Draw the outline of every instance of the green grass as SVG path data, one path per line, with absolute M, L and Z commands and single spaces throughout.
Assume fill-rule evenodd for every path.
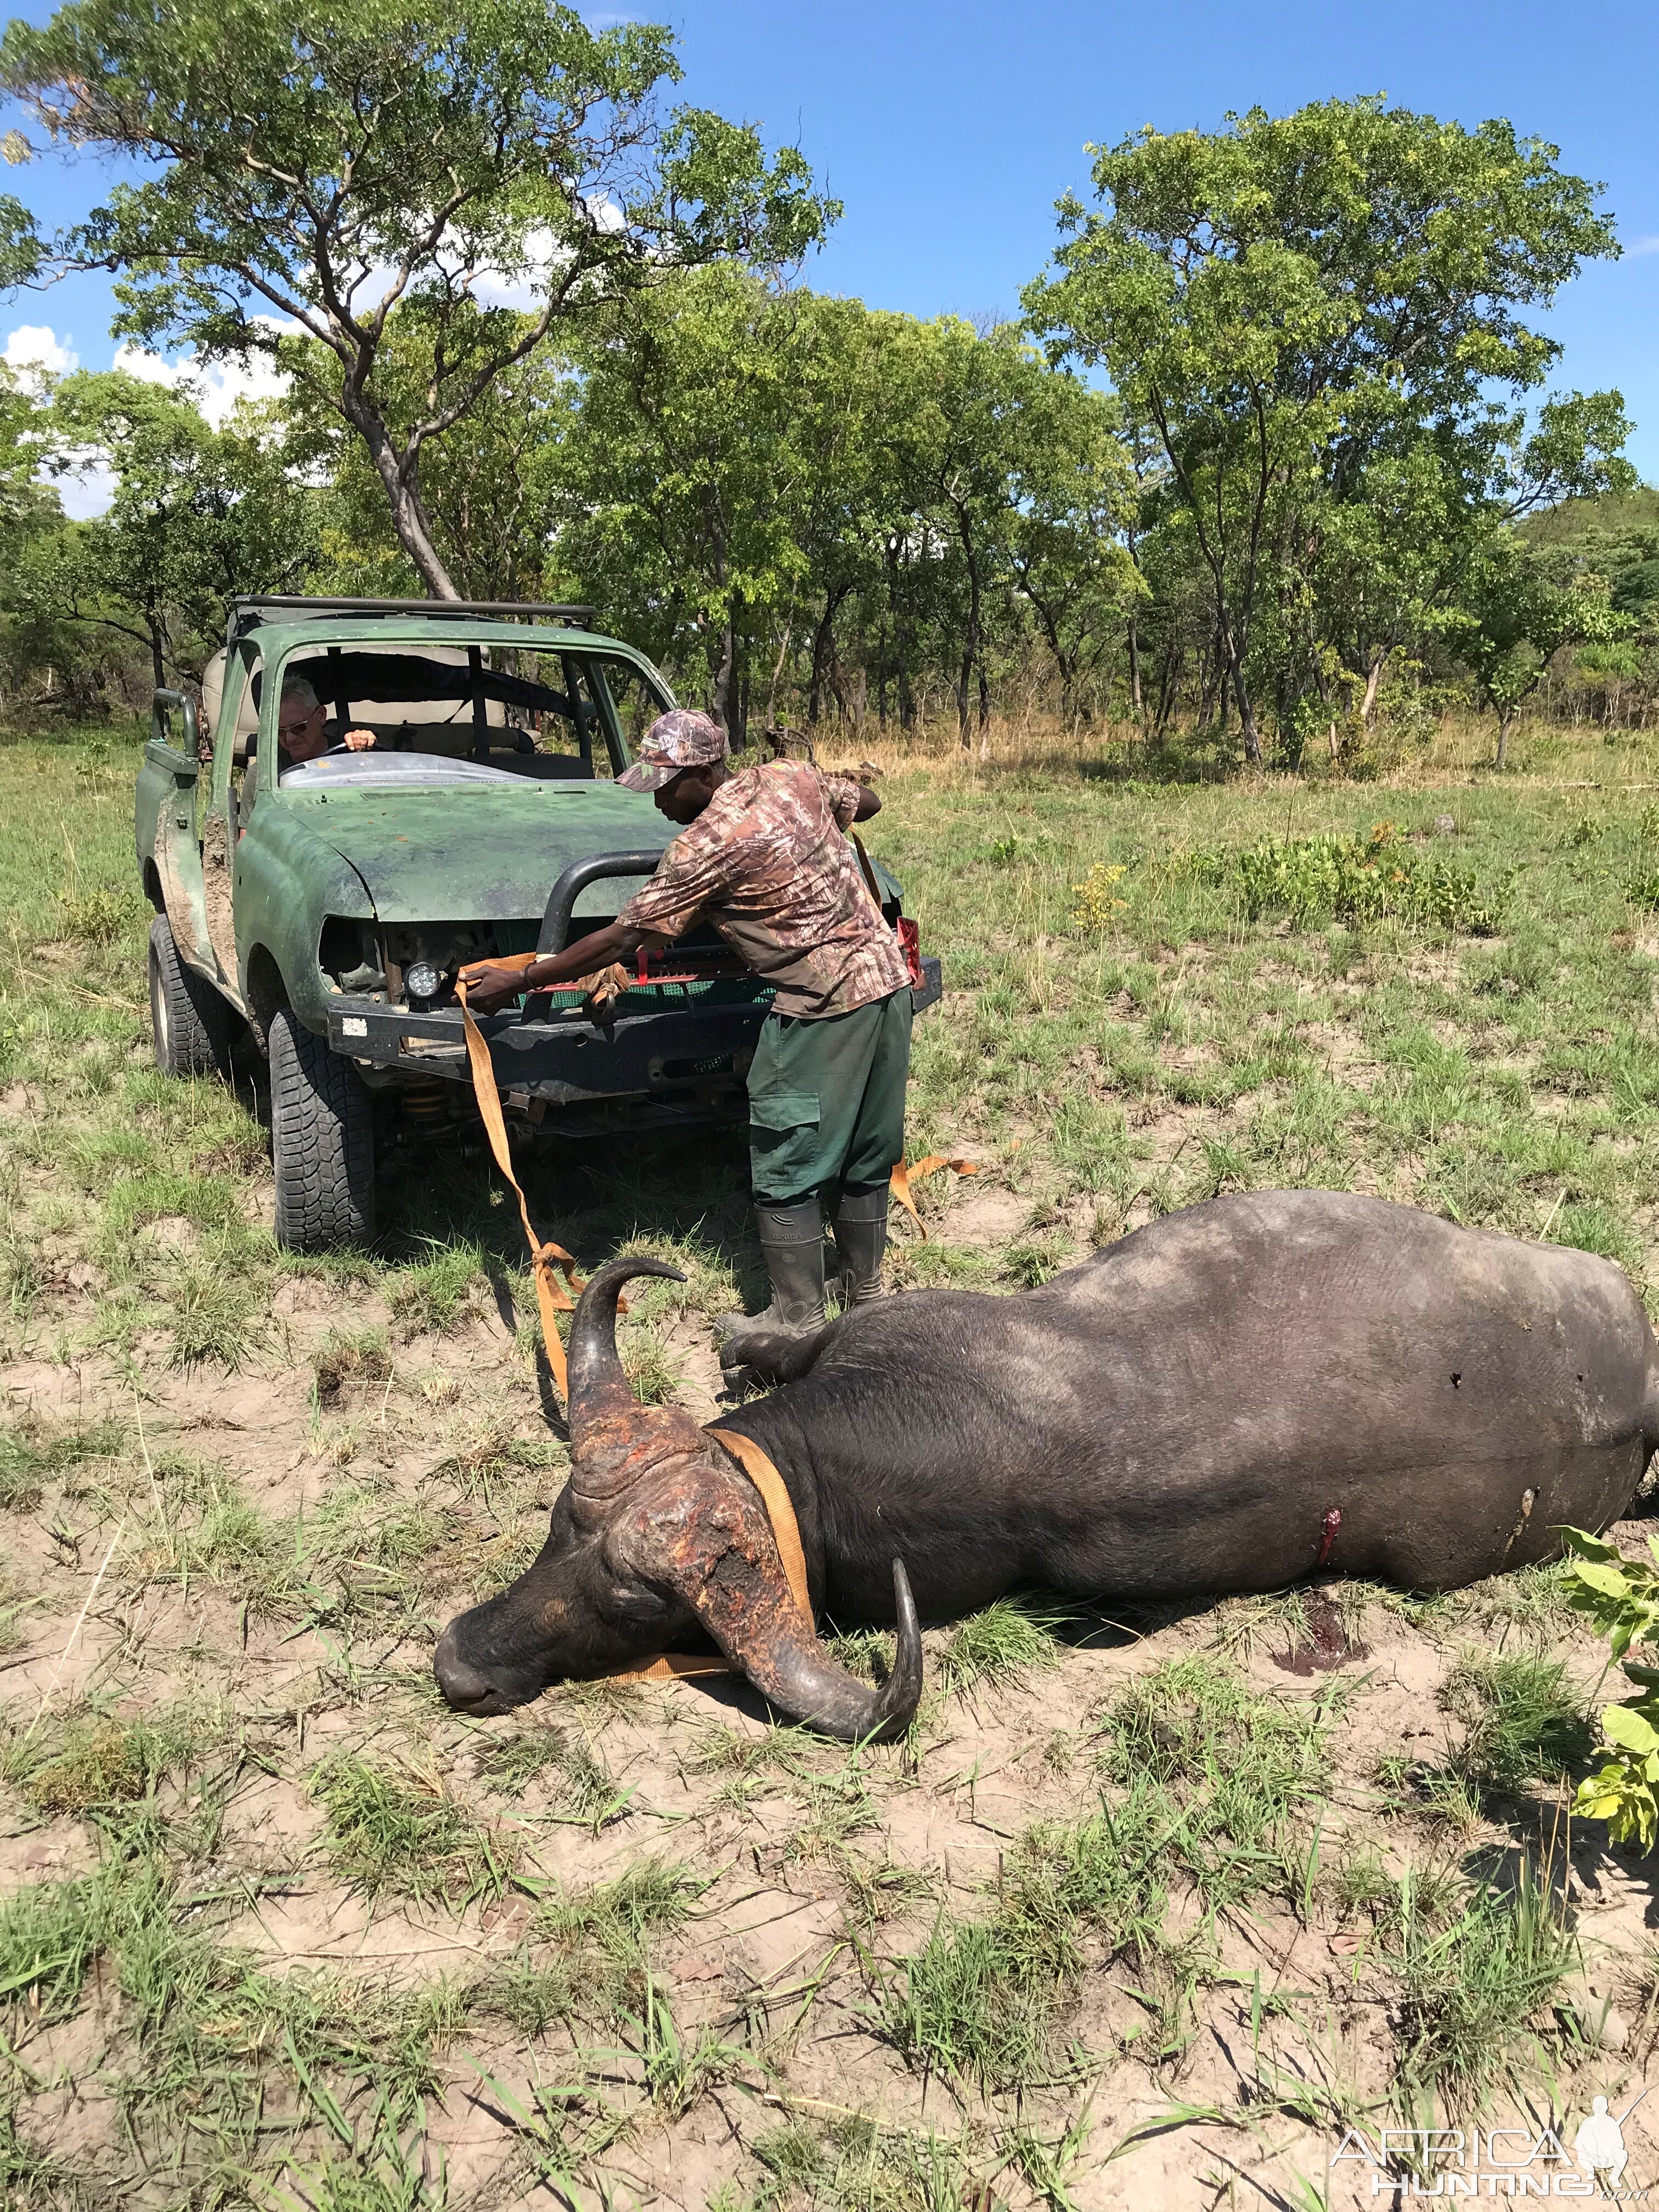
M 1571 1683 L 1563 1662 L 1526 1654 L 1506 1656 L 1465 1651 L 1442 1686 L 1441 1700 L 1446 1711 L 1463 1724 L 1466 1733 L 1454 1761 L 1458 1771 L 1482 1790 L 1513 1792 L 1534 1781 L 1557 1781 L 1573 1764 L 1588 1760 L 1594 1749 L 1582 1694 Z
M 116 1457 L 124 1451 L 126 1439 L 118 1424 L 108 1419 L 54 1431 L 31 1422 L 0 1427 L 0 1510 L 27 1511 L 39 1504 L 48 1484 L 59 1482 L 92 1463 Z
M 1334 1678 L 1318 1699 L 1297 1698 L 1255 1691 L 1232 1668 L 1203 1654 L 1165 1662 L 1120 1692 L 1100 1715 L 1099 1769 L 1121 1785 L 1150 1785 L 1164 1792 L 1172 1809 L 1168 1850 L 1211 1905 L 1237 1905 L 1283 1881 L 1284 1849 L 1294 1819 L 1327 1792 L 1331 1773 L 1333 1713 L 1344 1691 Z
M 648 2008 L 657 1943 L 681 1927 L 696 1905 L 703 1881 L 682 1864 L 646 1857 L 613 1881 L 546 1897 L 538 1911 L 535 1925 L 537 1945 L 476 1983 L 471 1996 L 475 2009 L 506 2021 L 525 2036 L 540 2036 L 556 2021 L 618 2027 L 643 2016 Z
M 1027 1832 L 1009 1857 L 996 1911 L 983 1919 L 962 1920 L 941 1912 L 921 1948 L 900 1959 L 878 1979 L 871 2017 L 878 2031 L 913 2068 L 992 2091 L 1024 2090 L 1045 2079 L 1056 2063 L 1058 2033 L 1089 1960 L 1128 1954 L 1143 1964 L 1159 1949 L 1168 1898 L 1164 1857 L 1173 1822 L 1170 1804 L 1157 1788 L 1137 1783 L 1117 1802 L 1077 1825 L 1041 1822 Z
M 465 1806 L 425 1780 L 393 1773 L 350 1753 L 332 1756 L 313 1773 L 308 1787 L 326 1816 L 328 1861 L 336 1874 L 374 1898 L 387 1894 L 459 1902 L 500 1894 L 512 1875 L 511 1850 L 477 1821 Z
M 315 1395 L 320 1404 L 333 1404 L 347 1384 L 382 1384 L 391 1380 L 392 1367 L 384 1330 L 356 1328 L 331 1330 L 312 1358 Z
M 24 1729 L 0 1733 L 0 1774 L 29 1803 L 43 1813 L 81 1814 L 143 1798 L 170 1770 L 190 1765 L 210 1733 L 197 1717 L 180 1711 L 125 1717 L 88 1707 L 55 1717 L 44 1715 Z
M 901 2127 L 885 2127 L 862 2117 L 842 2119 L 820 2130 L 799 2122 L 758 2135 L 752 2148 L 763 2178 L 746 2204 L 733 2194 L 722 2207 L 711 2199 L 710 2212 L 781 2212 L 784 2207 L 805 2204 L 826 2212 L 980 2212 L 991 2201 L 982 2174 L 995 2162 L 969 2140 Z
M 1005 1598 L 959 1622 L 950 1633 L 937 1662 L 937 1678 L 941 1688 L 963 1695 L 982 1685 L 992 1688 L 1024 1681 L 1033 1671 L 1054 1667 L 1060 1656 L 1054 1632 L 1066 1618 L 1064 1613 L 1042 1608 L 1024 1601 Z
M 1404 2074 L 1407 2080 L 1434 2090 L 1485 2096 L 1507 2075 L 1547 2073 L 1561 2038 L 1548 2007 L 1578 1954 L 1562 1899 L 1528 1856 L 1522 1856 L 1514 1889 L 1481 1885 L 1456 1917 L 1447 1921 L 1421 1910 L 1409 1896 L 1404 1900 L 1396 1959 Z

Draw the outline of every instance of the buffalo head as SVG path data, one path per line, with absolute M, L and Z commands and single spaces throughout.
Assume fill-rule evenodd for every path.
M 535 1563 L 507 1590 L 451 1621 L 436 1644 L 434 1666 L 443 1696 L 458 1711 L 493 1715 L 532 1699 L 560 1678 L 599 1674 L 648 1661 L 701 1624 L 732 1662 L 781 1711 L 842 1739 L 897 1736 L 908 1727 L 920 1698 L 923 1672 L 917 1620 L 902 1564 L 893 1561 L 899 1648 L 891 1679 L 878 1693 L 836 1665 L 793 1603 L 761 1498 L 720 1446 L 681 1409 L 642 1407 L 624 1377 L 614 1344 L 617 1296 L 626 1280 L 648 1275 L 684 1280 L 678 1271 L 653 1260 L 622 1259 L 599 1271 L 584 1291 L 573 1319 L 568 1354 L 573 1472 L 554 1506 L 548 1539 Z

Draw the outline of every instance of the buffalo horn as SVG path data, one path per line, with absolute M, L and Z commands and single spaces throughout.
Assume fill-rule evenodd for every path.
M 617 1301 L 624 1283 L 644 1275 L 684 1282 L 684 1273 L 666 1263 L 645 1257 L 624 1257 L 606 1264 L 594 1274 L 583 1291 L 572 1319 L 568 1350 L 568 1400 L 572 1441 L 572 1494 L 577 1506 L 605 1504 L 639 1478 L 647 1462 L 640 1455 L 653 1436 L 653 1416 L 637 1401 L 623 1370 L 615 1340 Z
M 846 1741 L 892 1741 L 904 1735 L 919 1705 L 923 1682 L 922 1650 L 915 1606 L 903 1565 L 895 1558 L 892 1571 L 897 1629 L 896 1662 L 884 1688 L 874 1691 L 833 1662 L 793 1601 L 780 1565 L 775 1565 L 763 1592 L 715 1575 L 681 1592 L 726 1655 L 779 1710 L 828 1735 Z

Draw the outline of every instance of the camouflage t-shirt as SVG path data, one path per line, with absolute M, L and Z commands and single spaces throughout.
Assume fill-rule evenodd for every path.
M 796 761 L 780 760 L 736 774 L 720 785 L 704 812 L 669 844 L 651 881 L 624 903 L 617 919 L 628 927 L 675 939 L 706 915 L 755 973 L 775 985 L 775 1012 L 812 1019 L 842 1013 L 890 995 L 909 981 L 905 955 L 865 884 L 855 851 L 843 832 L 854 817 L 860 793 L 857 784 Z

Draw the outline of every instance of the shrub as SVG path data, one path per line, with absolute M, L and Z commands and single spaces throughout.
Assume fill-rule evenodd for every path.
M 1110 927 L 1117 916 L 1127 909 L 1127 901 L 1116 895 L 1115 887 L 1127 871 L 1123 864 L 1095 863 L 1084 881 L 1073 886 L 1073 898 L 1071 917 L 1073 926 L 1083 931 L 1100 932 Z

